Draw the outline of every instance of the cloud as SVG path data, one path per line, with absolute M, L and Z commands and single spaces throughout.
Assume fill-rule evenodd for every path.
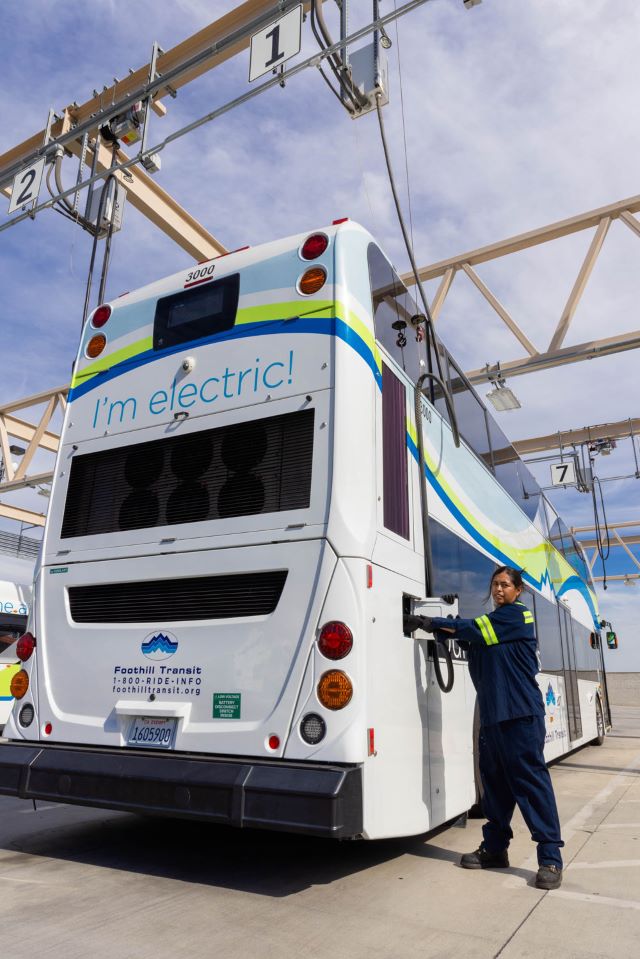
M 408 167 L 416 260 L 423 265 L 636 194 L 640 127 L 633 122 L 640 71 L 637 49 L 640 8 L 636 1 L 491 0 L 467 12 L 461 2 L 428 3 L 389 30 L 394 45 L 389 52 L 390 101 L 384 116 L 401 203 L 408 215 L 406 171 Z M 168 146 L 157 181 L 229 248 L 311 229 L 347 214 L 370 228 L 400 270 L 409 266 L 391 200 L 375 115 L 352 121 L 311 69 Z M 3 96 L 0 106 L 1 151 L 43 128 L 50 102 L 59 110 L 146 62 L 155 38 L 167 49 L 236 7 L 235 0 L 211 4 L 202 0 L 180 0 L 170 5 L 137 0 L 135 10 L 124 0 L 88 5 L 77 0 L 3 5 Z M 4 361 L 0 403 L 68 381 L 79 330 L 92 239 L 49 210 L 0 235 L 0 331 Z M 512 439 L 637 416 L 637 353 L 628 353 L 510 380 L 523 409 L 499 416 L 499 424 Z M 478 272 L 539 350 L 547 347 L 593 234 L 585 233 L 478 267 Z M 622 223 L 613 224 L 565 343 L 569 344 L 635 329 L 639 294 L 638 239 Z M 524 355 L 522 348 L 465 277 L 457 277 L 438 324 L 441 336 L 466 370 Z M 114 239 L 107 295 L 131 290 L 188 265 L 189 257 L 127 205 L 124 228 Z M 167 99 L 168 117 L 152 119 L 152 136 L 161 138 L 248 90 L 246 52 L 180 90 L 177 100 Z M 637 480 L 605 483 L 608 512 L 616 520 L 638 514 Z M 576 525 L 589 524 L 589 498 L 560 492 L 548 494 Z M 621 475 L 635 471 L 629 440 L 606 461 L 596 460 L 598 474 Z M 353 29 L 369 17 L 370 4 L 352 4 Z M 548 462 L 530 466 L 542 485 L 548 485 Z M 64 182 L 73 183 L 78 163 L 64 160 Z M 325 4 L 332 31 L 337 34 L 334 4 Z M 316 48 L 306 23 L 304 53 Z

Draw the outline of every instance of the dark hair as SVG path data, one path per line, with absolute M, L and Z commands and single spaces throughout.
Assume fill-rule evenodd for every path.
M 525 585 L 522 578 L 523 569 L 518 569 L 508 566 L 500 566 L 495 569 L 491 577 L 487 596 L 487 600 L 492 596 L 492 585 L 493 581 L 498 574 L 505 573 L 509 578 L 513 586 L 517 589 L 524 589 Z
M 525 569 L 518 569 L 508 566 L 502 566 L 495 569 L 491 577 L 490 586 L 497 575 L 504 573 L 508 576 L 512 584 L 516 588 L 524 588 L 524 583 L 522 579 L 522 574 Z

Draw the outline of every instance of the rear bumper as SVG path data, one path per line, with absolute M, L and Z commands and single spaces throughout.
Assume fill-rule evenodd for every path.
M 346 839 L 362 833 L 362 767 L 295 763 L 172 754 L 35 744 L 6 743 L 0 745 L 0 794 L 29 799 L 38 799 L 126 811 L 216 822 L 240 827 L 263 828 Z

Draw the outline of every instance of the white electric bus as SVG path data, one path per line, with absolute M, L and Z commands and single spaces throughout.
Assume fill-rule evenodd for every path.
M 26 630 L 30 599 L 30 588 L 11 581 L 1 580 L 0 585 L 0 735 L 9 716 L 13 702 L 10 686 L 12 678 L 20 670 L 16 647 L 17 641 Z
M 16 700 L 0 752 L 0 793 L 325 836 L 375 838 L 422 833 L 464 812 L 476 802 L 473 743 L 475 697 L 462 651 L 452 642 L 447 653 L 405 628 L 407 612 L 479 614 L 496 563 L 523 567 L 539 635 L 550 759 L 603 736 L 608 715 L 595 598 L 585 563 L 567 531 L 446 350 L 431 343 L 414 302 L 372 237 L 354 222 L 338 221 L 326 229 L 227 254 L 97 307 L 82 333 L 61 441 L 22 666 L 13 681 Z

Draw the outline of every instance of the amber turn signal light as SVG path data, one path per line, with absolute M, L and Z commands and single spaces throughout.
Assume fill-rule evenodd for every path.
M 106 346 L 106 337 L 102 334 L 95 334 L 89 341 L 86 347 L 86 356 L 91 359 L 95 358 L 101 354 Z
M 350 679 L 345 673 L 339 670 L 329 670 L 322 675 L 318 684 L 317 691 L 317 695 L 321 704 L 327 708 L 333 710 L 338 710 L 344 708 L 351 700 L 353 693 L 353 687 Z
M 10 693 L 14 698 L 18 700 L 24 697 L 29 687 L 29 676 L 25 670 L 19 670 L 12 678 L 10 684 Z
M 313 267 L 306 270 L 299 280 L 298 286 L 299 292 L 305 295 L 310 295 L 319 291 L 325 284 L 327 277 L 326 271 L 321 267 Z

